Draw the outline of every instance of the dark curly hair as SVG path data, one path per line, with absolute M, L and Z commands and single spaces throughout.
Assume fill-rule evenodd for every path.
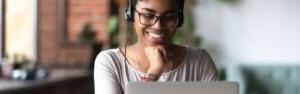
M 174 0 L 174 2 L 178 2 L 175 4 L 178 4 L 179 7 L 178 8 L 179 10 L 183 10 L 184 6 L 185 0 Z M 137 2 L 140 1 L 144 1 L 142 0 L 129 0 L 130 2 L 128 3 L 131 3 L 133 9 L 137 8 L 136 7 Z

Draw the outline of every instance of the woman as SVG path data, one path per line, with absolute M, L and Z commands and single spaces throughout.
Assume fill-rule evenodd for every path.
M 96 94 L 122 94 L 124 91 L 125 84 L 131 81 L 202 81 L 217 81 L 217 72 L 212 60 L 206 51 L 202 49 L 172 44 L 170 41 L 176 32 L 177 28 L 181 26 L 183 22 L 183 14 L 184 0 L 130 0 L 129 6 L 126 11 L 126 18 L 134 30 L 138 40 L 135 44 L 121 48 L 102 51 L 97 57 L 95 61 L 94 79 L 95 81 L 95 90 Z

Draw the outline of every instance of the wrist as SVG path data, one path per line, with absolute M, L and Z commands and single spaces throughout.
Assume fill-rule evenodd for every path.
M 163 73 L 164 69 L 163 67 L 150 67 L 147 71 L 147 73 L 152 74 L 158 74 L 159 75 Z
M 145 76 L 141 77 L 141 80 L 144 81 L 157 81 L 159 78 L 161 74 L 159 74 L 147 73 Z

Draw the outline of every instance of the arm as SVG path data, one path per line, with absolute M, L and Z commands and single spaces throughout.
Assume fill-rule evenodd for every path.
M 95 90 L 95 94 L 122 94 L 122 90 L 121 89 L 120 84 L 117 79 L 118 79 L 116 75 L 115 71 L 113 67 L 113 62 L 109 56 L 106 53 L 102 52 L 97 56 L 97 57 L 95 61 L 94 78 Z
M 203 69 L 202 72 L 203 70 L 201 77 L 202 75 L 201 80 L 206 81 L 217 81 L 219 80 L 218 76 L 218 72 L 213 60 L 212 59 L 211 57 L 206 50 L 202 50 L 201 53 L 201 61 L 200 61 Z
M 148 60 L 150 64 L 149 64 L 150 66 L 148 70 L 147 71 L 148 75 L 147 76 L 142 78 L 142 80 L 147 81 L 157 81 L 163 72 L 165 67 L 166 67 L 167 63 L 166 65 L 166 49 L 162 46 L 149 46 L 144 49 L 144 50 Z

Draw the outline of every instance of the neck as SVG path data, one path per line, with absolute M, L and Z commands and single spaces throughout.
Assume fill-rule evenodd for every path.
M 148 46 L 144 43 L 139 42 L 135 43 L 134 45 L 132 45 L 134 49 L 135 47 L 135 50 L 138 50 L 140 52 L 144 52 L 144 48 L 145 48 Z M 162 46 L 168 51 L 172 51 L 175 47 L 176 46 L 170 43 L 167 44 L 161 45 Z
M 147 46 L 141 43 L 138 42 L 136 43 L 132 46 L 134 53 L 138 56 L 139 56 L 140 59 L 145 60 L 146 60 L 146 55 L 144 49 L 144 48 Z
M 146 55 L 144 50 L 147 46 L 147 45 L 143 43 L 138 42 L 133 45 L 132 46 L 136 54 L 139 55 L 140 58 L 144 60 L 148 60 L 146 59 Z M 166 48 L 168 58 L 171 57 L 175 56 L 174 55 L 173 53 L 176 48 L 174 44 L 168 43 L 170 44 L 163 45 L 161 46 L 165 47 L 165 50 Z
M 136 43 L 130 47 L 131 49 L 131 51 L 132 55 L 136 58 L 132 59 L 135 60 L 137 63 L 138 67 L 142 68 L 139 70 L 146 72 L 147 72 L 147 71 L 149 67 L 149 62 L 146 54 L 144 50 L 147 46 L 137 42 L 138 43 Z M 168 71 L 172 69 L 173 65 L 172 63 L 174 63 L 173 58 L 174 60 L 174 53 L 172 53 L 176 50 L 176 46 L 171 44 L 167 46 L 163 46 L 166 47 L 167 53 L 167 62 L 170 64 L 166 67 L 165 71 L 166 70 Z

